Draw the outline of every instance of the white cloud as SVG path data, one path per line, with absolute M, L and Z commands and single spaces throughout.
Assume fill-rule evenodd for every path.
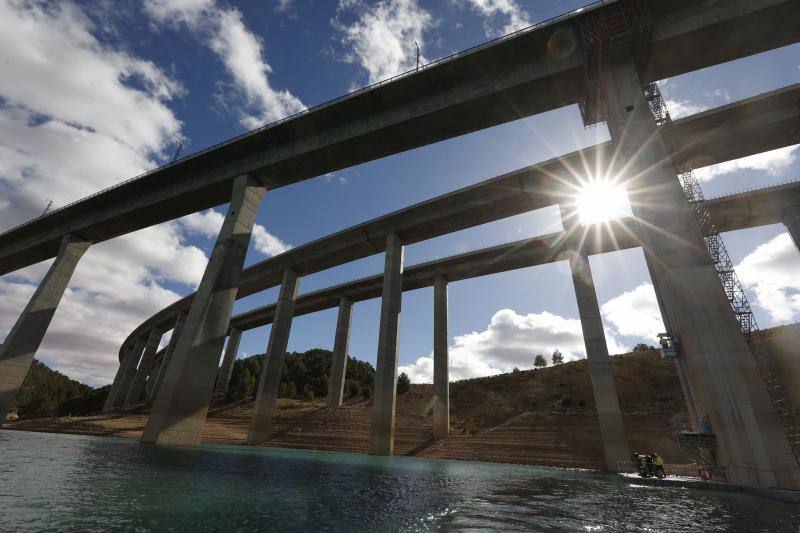
M 797 319 L 800 314 L 800 281 L 797 274 L 800 270 L 800 257 L 788 233 L 783 233 L 760 245 L 743 259 L 735 268 L 744 287 L 755 294 L 755 302 L 767 312 L 775 323 L 786 323 Z
M 690 116 L 699 113 L 708 109 L 710 107 L 697 104 L 685 99 L 665 99 L 665 103 L 668 111 L 672 119 L 678 119 L 686 116 Z
M 487 328 L 483 331 L 456 336 L 449 352 L 450 380 L 457 380 L 509 372 L 515 367 L 522 369 L 533 368 L 534 355 L 542 353 L 550 362 L 550 356 L 556 347 L 565 355 L 565 362 L 585 358 L 585 350 L 580 321 L 563 317 L 546 312 L 520 315 L 509 309 L 503 309 L 496 312 Z M 433 362 L 432 354 L 417 359 L 413 364 L 399 366 L 398 372 L 406 372 L 415 383 L 432 381 Z M 607 333 L 607 339 L 610 354 L 622 353 L 628 350 Z
M 719 176 L 743 170 L 762 171 L 774 177 L 786 177 L 784 174 L 797 159 L 799 144 L 757 154 L 750 156 L 698 169 L 693 172 L 700 181 L 709 181 Z
M 466 4 L 481 15 L 490 18 L 500 17 L 506 22 L 503 26 L 499 28 L 493 25 L 491 20 L 487 19 L 484 23 L 485 32 L 488 37 L 495 37 L 513 32 L 532 25 L 532 23 L 528 15 L 515 0 L 456 0 L 457 3 L 462 5 Z
M 383 0 L 375 4 L 369 4 L 361 0 L 340 0 L 336 17 L 331 24 L 342 34 L 341 42 L 349 51 L 341 58 L 346 62 L 360 65 L 367 71 L 370 84 L 393 76 L 414 68 L 416 64 L 416 56 L 415 41 L 424 49 L 423 33 L 433 26 L 433 19 L 430 13 L 418 5 L 417 0 Z M 349 24 L 342 23 L 342 18 L 352 14 L 356 15 L 356 20 Z M 421 62 L 425 64 L 428 60 L 422 57 Z
M 0 198 L 5 206 L 0 212 L 0 228 L 8 228 L 41 213 L 46 198 L 55 200 L 55 208 L 104 186 L 114 177 L 129 177 L 157 165 L 165 149 L 181 136 L 181 123 L 167 105 L 186 90 L 152 63 L 99 41 L 95 36 L 109 29 L 98 29 L 74 3 L 16 2 L 0 0 Z M 91 247 L 81 260 L 36 357 L 73 377 L 95 384 L 109 383 L 117 369 L 117 352 L 124 337 L 143 320 L 180 296 L 169 287 L 179 284 L 192 289 L 199 281 L 208 260 L 204 251 L 186 243 L 184 227 L 171 221 Z M 45 262 L 0 278 L 0 334 L 4 339 L 52 261 Z
M 653 344 L 657 339 L 657 334 L 665 331 L 654 289 L 652 283 L 643 283 L 631 291 L 627 291 L 616 297 L 609 300 L 601 306 L 601 313 L 606 322 L 613 328 L 614 333 L 622 336 L 638 338 Z
M 183 225 L 185 229 L 191 233 L 197 233 L 207 237 L 216 238 L 224 221 L 224 215 L 212 209 L 209 209 L 204 211 L 188 215 L 177 220 Z M 291 246 L 267 231 L 265 227 L 259 224 L 255 224 L 252 231 L 252 240 L 255 250 L 268 257 L 280 254 L 290 249 Z
M 269 83 L 268 76 L 273 70 L 263 57 L 263 41 L 247 29 L 240 11 L 234 8 L 220 6 L 213 0 L 145 0 L 145 10 L 157 24 L 177 26 L 183 24 L 200 40 L 219 56 L 233 80 L 233 85 L 241 99 L 241 105 L 237 106 L 240 123 L 248 128 L 255 128 L 303 110 L 306 106 L 287 90 L 276 90 Z

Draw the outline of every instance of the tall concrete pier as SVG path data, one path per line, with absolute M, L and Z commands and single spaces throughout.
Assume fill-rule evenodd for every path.
M 337 407 L 342 405 L 346 373 L 349 342 L 353 309 L 353 305 L 352 301 L 345 297 L 341 297 L 339 304 L 338 315 L 331 364 L 330 377 L 328 385 L 327 407 Z
M 265 193 L 265 187 L 247 174 L 234 180 L 228 210 L 195 298 L 188 313 L 171 360 L 141 439 L 144 443 L 171 444 L 199 444 L 218 367 L 219 358 L 229 326 L 230 318 L 257 210 Z
M 0 420 L 4 419 L 6 414 L 12 406 L 14 399 L 22 384 L 59 304 L 79 260 L 89 247 L 91 243 L 72 235 L 67 235 L 62 239 L 57 257 L 44 277 L 25 308 L 0 347 Z
M 290 334 L 294 310 L 294 304 L 299 286 L 298 275 L 293 269 L 285 269 L 278 301 L 270 335 L 264 366 L 261 373 L 254 411 L 247 440 L 247 445 L 259 445 L 268 439 L 271 428 L 272 419 L 277 401 L 285 354 Z
M 707 416 L 718 443 L 720 463 L 726 467 L 731 481 L 749 484 L 797 488 L 800 484 L 800 475 L 782 426 L 745 340 L 741 333 L 704 242 L 703 235 L 677 178 L 667 147 L 662 139 L 643 93 L 643 86 L 633 61 L 620 59 L 601 72 L 608 126 L 615 147 L 618 166 L 614 171 L 624 173 L 634 214 L 642 220 L 640 236 L 665 320 L 679 340 L 690 378 L 703 415 Z
M 138 366 L 147 343 L 147 339 L 141 338 L 136 340 L 132 348 L 124 362 L 122 363 L 118 372 L 119 380 L 113 384 L 106 401 L 103 411 L 107 412 L 122 406 L 125 401 L 136 374 Z
M 218 372 L 215 388 L 215 392 L 224 394 L 228 388 L 240 342 L 242 332 L 238 329 L 232 328 L 229 335 L 222 364 Z
M 170 363 L 183 328 L 187 314 L 185 311 L 179 313 L 175 322 L 170 339 L 164 354 L 162 361 L 155 379 L 155 382 L 151 392 L 151 397 L 154 398 L 158 395 L 165 375 Z
M 447 436 L 449 432 L 449 378 L 448 329 L 448 291 L 447 280 L 442 276 L 437 276 L 434 280 L 434 337 L 433 348 L 434 370 L 433 434 L 434 438 L 442 438 Z
M 796 248 L 800 251 L 800 205 L 794 205 L 789 207 L 788 207 L 783 211 L 782 220 Z
M 397 365 L 399 345 L 399 330 L 402 295 L 404 247 L 396 233 L 390 233 L 387 238 L 385 257 L 377 358 L 369 453 L 375 455 L 392 455 L 394 442 Z
M 626 440 L 624 426 L 617 393 L 613 377 L 605 335 L 588 257 L 581 250 L 568 254 L 570 266 L 577 302 L 593 391 L 603 443 L 607 471 L 617 471 L 630 461 L 630 454 Z
M 150 334 L 135 375 L 128 390 L 124 401 L 124 405 L 131 405 L 136 403 L 141 400 L 144 393 L 146 383 L 151 375 L 153 368 L 153 364 L 158 347 L 164 331 L 158 328 L 153 328 Z

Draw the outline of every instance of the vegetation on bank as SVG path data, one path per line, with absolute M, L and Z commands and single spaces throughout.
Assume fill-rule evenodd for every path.
M 53 416 L 62 416 L 71 413 L 63 411 L 62 406 L 66 407 L 82 405 L 82 403 L 74 404 L 75 400 L 99 392 L 91 387 L 74 380 L 34 359 L 21 388 L 15 399 L 16 412 L 20 418 L 33 418 Z M 79 414 L 76 409 L 75 414 Z
M 288 353 L 284 359 L 279 393 L 279 397 L 309 400 L 326 396 L 330 377 L 330 367 L 332 351 L 323 349 L 312 349 L 302 353 L 294 352 Z M 229 402 L 253 398 L 256 394 L 263 365 L 266 355 L 260 354 L 235 361 L 226 399 Z M 371 398 L 375 371 L 371 364 L 348 356 L 344 392 L 345 399 L 358 397 Z
M 15 401 L 19 419 L 61 416 L 83 416 L 100 413 L 110 390 L 110 385 L 95 389 L 70 378 L 35 360 Z M 310 401 L 327 395 L 332 351 L 323 349 L 312 349 L 301 353 L 295 352 L 287 353 L 283 365 L 279 396 Z M 236 360 L 234 366 L 225 401 L 230 402 L 246 399 L 253 399 L 256 395 L 265 355 L 261 354 Z M 344 399 L 359 398 L 368 399 L 372 397 L 375 371 L 371 364 L 348 356 L 344 393 Z M 404 372 L 398 378 L 397 391 L 401 394 L 409 390 L 410 380 Z

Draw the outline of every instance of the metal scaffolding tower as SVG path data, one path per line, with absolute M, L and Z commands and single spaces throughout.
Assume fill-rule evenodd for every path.
M 706 207 L 703 192 L 691 168 L 681 167 L 675 162 L 676 170 L 682 187 L 691 206 L 704 237 L 706 247 L 714 263 L 715 267 L 731 306 L 732 311 L 739 324 L 741 330 L 747 340 L 763 381 L 782 422 L 788 440 L 796 459 L 800 462 L 800 427 L 794 417 L 792 408 L 770 360 L 765 340 L 754 335 L 759 329 L 748 300 L 720 234 L 713 222 L 710 213 Z M 659 89 L 654 82 L 645 87 L 645 96 L 665 142 L 672 148 L 674 144 L 670 136 L 670 128 L 671 118 Z

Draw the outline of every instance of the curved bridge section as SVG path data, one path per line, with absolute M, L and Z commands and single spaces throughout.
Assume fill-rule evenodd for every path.
M 650 82 L 800 41 L 800 4 L 795 0 L 729 0 L 725 2 L 614 0 L 604 1 L 333 102 L 243 136 L 100 193 L 0 235 L 0 275 L 55 256 L 56 260 L 0 350 L 0 412 L 6 410 L 22 381 L 79 258 L 91 244 L 226 202 L 229 208 L 198 290 L 145 322 L 126 340 L 106 409 L 134 403 L 148 392 L 156 398 L 141 442 L 160 444 L 198 444 L 213 388 L 224 391 L 242 330 L 269 321 L 272 327 L 247 444 L 260 444 L 268 440 L 293 315 L 339 305 L 328 402 L 334 408 L 341 398 L 353 301 L 382 297 L 370 453 L 392 454 L 399 318 L 403 290 L 434 286 L 434 437 L 446 436 L 448 429 L 447 285 L 449 281 L 564 259 L 570 262 L 608 469 L 630 458 L 588 258 L 590 254 L 635 246 L 643 247 L 667 331 L 682 344 L 678 370 L 694 424 L 712 428 L 728 478 L 739 483 L 800 489 L 800 470 L 744 337 L 740 333 L 698 223 L 676 177 L 676 172 L 800 143 L 800 86 L 794 85 L 658 127 L 642 88 Z M 577 102 L 585 118 L 605 119 L 612 141 L 512 172 L 330 235 L 242 270 L 255 214 L 266 190 Z M 403 269 L 404 245 L 554 204 L 560 209 L 565 231 Z M 600 166 L 613 175 L 624 171 L 635 194 L 633 219 L 581 229 L 572 202 L 584 169 Z M 783 220 L 794 237 L 800 236 L 800 209 L 794 184 L 707 202 L 720 230 Z M 298 296 L 299 277 L 383 251 L 386 260 L 382 275 Z M 281 292 L 275 305 L 230 318 L 235 299 L 279 284 Z M 169 345 L 161 358 L 156 352 L 164 331 L 175 328 Z M 217 368 L 224 340 L 231 335 L 221 371 Z

